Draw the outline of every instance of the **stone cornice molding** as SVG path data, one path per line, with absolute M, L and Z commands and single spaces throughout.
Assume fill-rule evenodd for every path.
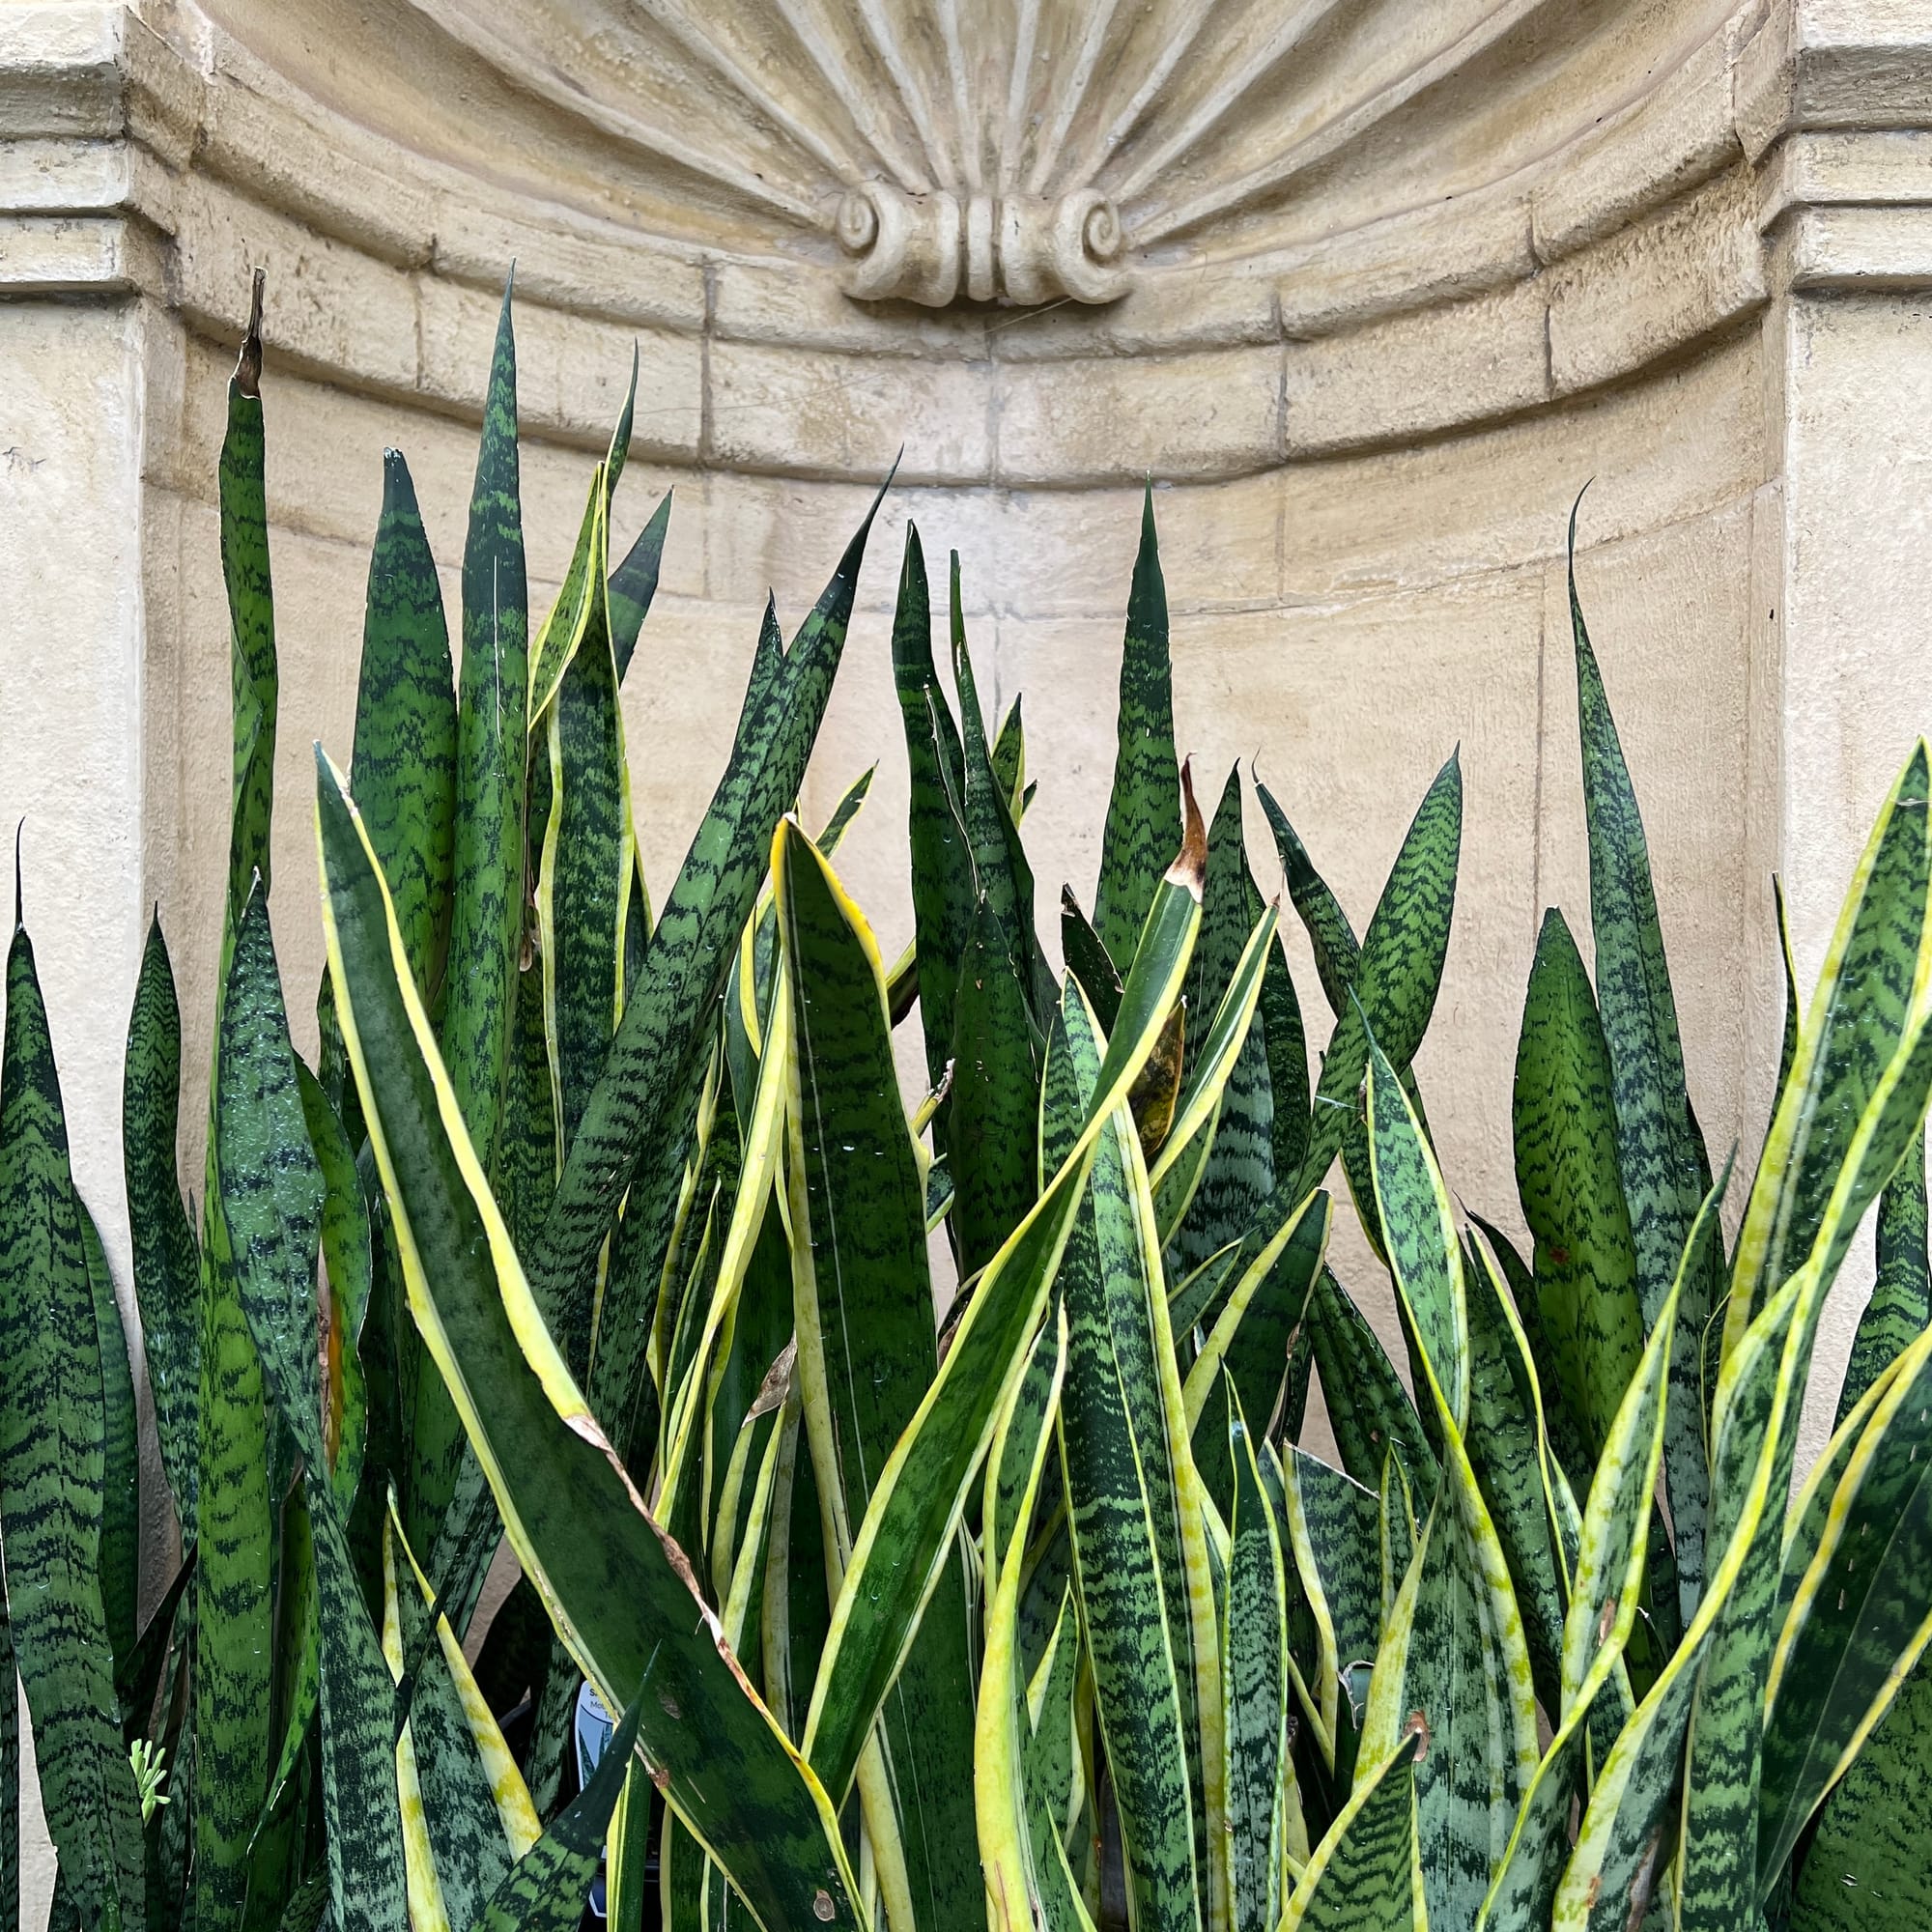
M 816 256 L 723 218 L 712 246 L 532 193 L 345 118 L 186 4 L 151 16 L 95 2 L 9 8 L 0 46 L 0 295 L 130 293 L 161 301 L 212 333 L 237 329 L 251 260 L 306 298 L 271 304 L 270 340 L 286 363 L 347 385 L 469 414 L 480 406 L 468 346 L 484 327 L 508 251 L 527 304 L 532 425 L 591 443 L 605 434 L 614 375 L 583 372 L 601 354 L 621 374 L 635 334 L 661 399 L 639 440 L 664 461 L 806 475 L 845 474 L 910 440 L 910 480 L 1047 486 L 1123 480 L 1140 472 L 1149 444 L 1080 443 L 1064 426 L 1095 412 L 1136 421 L 1173 476 L 1215 477 L 1502 420 L 1614 382 L 1746 322 L 1779 291 L 1932 287 L 1932 26 L 1906 36 L 1879 0 L 1752 0 L 1561 146 L 1478 185 L 1303 239 L 1270 241 L 1251 226 L 1179 260 L 1143 251 L 1123 294 L 1128 240 L 1114 239 L 1098 187 L 1007 210 L 989 196 L 849 185 L 825 212 L 850 231 Z M 910 275 L 934 296 L 1041 301 L 1038 311 L 917 306 L 890 285 Z M 889 242 L 898 265 L 860 302 L 844 291 Z M 918 428 L 939 407 L 968 428 L 922 450 Z

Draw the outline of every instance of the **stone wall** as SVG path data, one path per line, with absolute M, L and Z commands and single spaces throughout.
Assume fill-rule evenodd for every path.
M 1932 29 L 1889 0 L 1453 0 L 1328 6 L 1166 0 L 1108 28 L 1108 9 L 1053 0 L 1025 49 L 1001 10 L 819 8 L 823 43 L 793 44 L 776 5 L 629 11 L 585 0 L 271 7 L 259 0 L 0 4 L 0 560 L 14 670 L 0 717 L 0 814 L 25 815 L 26 889 L 74 1127 L 74 1167 L 125 1270 L 118 1141 L 120 1045 L 146 921 L 157 903 L 183 979 L 195 1080 L 212 1002 L 228 783 L 227 641 L 213 501 L 224 386 L 256 263 L 267 268 L 269 480 L 282 667 L 277 941 L 298 1015 L 321 971 L 319 929 L 307 915 L 309 742 L 346 753 L 383 446 L 409 455 L 452 611 L 482 382 L 502 272 L 515 257 L 532 605 L 552 592 L 637 345 L 641 382 L 620 535 L 676 489 L 664 580 L 625 693 L 639 826 L 653 886 L 668 882 L 722 757 L 767 585 L 794 620 L 816 592 L 875 481 L 903 450 L 805 807 L 810 820 L 874 759 L 879 781 L 840 862 L 893 951 L 911 931 L 900 852 L 905 779 L 886 647 L 902 522 L 961 555 L 972 644 L 1001 705 L 1023 689 L 1037 800 L 1027 832 L 1040 884 L 1091 893 L 1110 759 L 1114 685 L 1141 481 L 1152 478 L 1173 611 L 1179 723 L 1204 796 L 1252 758 L 1360 924 L 1429 776 L 1460 745 L 1469 799 L 1455 943 L 1420 1071 L 1451 1180 L 1470 1208 L 1514 1221 L 1507 1109 L 1521 988 L 1544 906 L 1588 921 L 1562 539 L 1581 487 L 1577 578 L 1647 815 L 1699 1116 L 1715 1151 L 1760 1136 L 1782 1017 L 1769 879 L 1780 871 L 1808 984 L 1871 814 L 1932 705 L 1921 613 L 1932 605 Z M 1869 1265 L 1861 1258 L 1828 1317 L 1817 1375 L 1833 1389 Z M 1388 1298 L 1358 1244 L 1338 1236 L 1338 1269 L 1372 1307 Z M 1321 1004 L 1298 931 L 1291 946 L 1305 1005 Z M 1106 215 L 1052 242 L 1060 209 Z M 1280 869 L 1251 811 L 1257 876 Z M 916 29 L 966 15 L 963 44 Z

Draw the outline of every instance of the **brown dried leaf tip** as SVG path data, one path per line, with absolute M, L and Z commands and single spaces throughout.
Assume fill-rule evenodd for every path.
M 263 358 L 261 332 L 264 307 L 265 269 L 258 267 L 253 270 L 249 320 L 241 349 L 234 379 L 237 389 L 242 394 L 251 398 L 259 396 Z
M 1183 838 L 1180 850 L 1166 875 L 1168 882 L 1185 887 L 1198 903 L 1203 897 L 1208 851 L 1207 831 L 1195 798 L 1191 778 L 1191 755 L 1182 762 L 1180 770 L 1183 810 Z

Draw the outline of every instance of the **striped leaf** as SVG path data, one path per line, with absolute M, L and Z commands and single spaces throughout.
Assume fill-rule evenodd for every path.
M 656 594 L 673 495 L 668 489 L 620 562 L 610 573 L 608 589 L 611 644 L 619 682 L 626 676 L 642 626 Z
M 1258 1434 L 1273 1438 L 1275 1417 L 1283 1403 L 1290 1361 L 1306 1320 L 1309 1298 L 1326 1248 L 1331 1219 L 1330 1197 L 1320 1191 L 1296 1208 L 1264 1241 L 1253 1235 L 1240 1252 L 1241 1269 L 1219 1305 L 1200 1351 L 1187 1372 L 1182 1397 L 1204 1485 L 1225 1516 L 1238 1472 L 1228 1459 L 1225 1421 L 1214 1391 L 1225 1375 L 1245 1415 L 1254 1415 Z
M 553 791 L 544 836 L 537 910 L 553 1096 L 560 1147 L 570 1146 L 602 1068 L 622 1005 L 625 924 L 636 866 L 622 719 L 604 583 L 606 526 L 603 510 L 594 504 L 590 574 L 581 633 L 545 716 Z M 575 1295 L 544 1311 L 560 1337 L 574 1374 L 583 1376 L 589 1357 L 594 1281 L 584 1281 Z
M 1909 1023 L 1932 863 L 1926 824 L 1927 760 L 1922 744 L 1900 772 L 1873 829 L 1837 923 L 1741 1230 L 1724 1329 L 1726 1355 L 1748 1324 L 1764 1295 L 1790 1276 L 1810 1249 L 1827 1216 L 1852 1140 Z
M 1311 1856 L 1288 1904 L 1280 1932 L 1426 1932 L 1431 1921 L 1424 1898 L 1414 1770 L 1423 1741 L 1421 1731 L 1410 1731 L 1398 1748 L 1358 1782 L 1346 1806 Z
M 1839 1427 L 1887 1367 L 1898 1359 L 1932 1321 L 1932 1264 L 1928 1263 L 1925 1133 L 1923 1126 L 1881 1196 L 1876 1227 L 1876 1270 L 1872 1293 L 1857 1328 L 1840 1394 L 1836 1422 Z
M 1645 1545 L 1663 1444 L 1668 1361 L 1677 1328 L 1674 1286 L 1605 1436 L 1581 1523 L 1574 1580 L 1565 1623 L 1555 1734 L 1522 1801 L 1504 1860 L 1478 1921 L 1483 1932 L 1541 1932 L 1548 1926 L 1566 1855 L 1573 1800 L 1579 1795 L 1584 1751 L 1593 1711 L 1612 1678 L 1634 1625 L 1647 1573 Z
M 168 952 L 156 915 L 148 933 L 128 1028 L 123 1090 L 123 1144 L 135 1291 L 155 1407 L 157 1444 L 185 1546 L 194 1542 L 199 1444 L 196 1405 L 199 1385 L 200 1260 L 177 1179 L 182 1041 L 180 1009 Z
M 497 1141 L 523 924 L 526 722 L 523 696 L 528 676 L 529 630 L 522 519 L 512 289 L 506 286 L 489 373 L 462 573 L 462 621 L 447 995 L 440 1018 L 440 1043 L 469 1133 L 487 1168 L 493 1164 Z
M 1436 1461 L 1414 1406 L 1376 1334 L 1326 1265 L 1320 1270 L 1307 1307 L 1315 1360 L 1323 1390 L 1346 1390 L 1348 1398 L 1330 1404 L 1330 1419 L 1345 1470 L 1358 1483 L 1370 1487 L 1379 1483 L 1383 1460 L 1390 1446 L 1399 1449 L 1410 1481 L 1426 1493 L 1432 1492 Z
M 1766 1689 L 1757 1848 L 1759 1894 L 1768 1893 L 1806 1821 L 1884 1715 L 1932 1634 L 1932 1337 L 1920 1336 L 1877 1403 L 1835 1491 L 1820 1544 L 1800 1579 L 1772 1658 Z
M 16 906 L 16 927 L 8 957 L 4 1065 L 0 1065 L 0 1534 L 4 1535 L 12 1647 L 33 1723 L 43 1806 L 67 1889 L 85 1922 L 139 1928 L 145 1920 L 139 1804 L 122 1736 L 108 1632 L 97 1565 L 103 1530 L 104 1419 L 99 1333 L 77 1197 L 72 1184 L 60 1086 L 31 944 Z
M 1577 1528 L 1574 1499 L 1549 1455 L 1538 1384 L 1527 1343 L 1503 1286 L 1473 1240 L 1463 1249 L 1471 1363 L 1471 1401 L 1465 1446 L 1511 1575 L 1521 1616 L 1537 1695 L 1547 1710 L 1556 1709 L 1570 1560 Z
M 825 1795 L 752 1693 L 695 1588 L 689 1561 L 649 1518 L 558 1357 L 475 1158 L 403 961 L 385 891 L 339 781 L 325 763 L 319 771 L 318 835 L 326 876 L 325 925 L 345 1035 L 404 1262 L 412 1311 L 482 1461 L 513 1546 L 579 1662 L 610 1706 L 619 1702 L 618 1683 L 644 1686 L 640 1738 L 674 1814 L 697 1835 L 764 1922 L 855 1923 L 855 1889 Z
M 1290 896 L 1308 935 L 1324 997 L 1338 1021 L 1349 1011 L 1349 994 L 1359 973 L 1360 944 L 1344 910 L 1315 868 L 1303 843 L 1267 786 L 1257 783 L 1258 795 L 1273 835 Z
M 804 1419 L 838 1583 L 885 1463 L 917 1411 L 938 1370 L 920 1174 L 896 1090 L 882 961 L 868 923 L 803 833 L 788 820 L 776 836 L 773 867 L 793 1024 L 788 1085 L 791 1271 Z M 967 1633 L 965 1578 L 955 1552 L 931 1598 L 884 1710 L 881 1735 L 909 1896 L 919 1925 L 939 1927 L 971 1911 L 977 1855 L 972 1809 L 971 1650 Z M 875 1847 L 890 1827 L 867 1814 Z
M 396 1743 L 398 1768 L 410 1762 L 421 1804 L 422 1842 L 406 1831 L 406 1858 L 431 1872 L 442 1913 L 451 1927 L 468 1926 L 509 1870 L 540 1837 L 540 1826 L 522 1775 L 476 1684 L 446 1618 L 435 1616 L 431 1586 L 402 1539 L 393 1508 L 385 1520 L 384 1649 L 393 1675 L 408 1657 L 413 1664 L 398 1693 L 399 1718 L 406 1698 L 407 1721 Z
M 1192 1199 L 1176 1236 L 1176 1259 L 1187 1267 L 1244 1232 L 1265 1205 L 1276 1184 L 1274 1108 L 1265 1025 L 1251 1014 L 1227 1079 L 1209 1151 Z M 1211 822 L 1202 932 L 1189 980 L 1188 1009 L 1196 1024 L 1186 1042 L 1190 1071 L 1198 1067 L 1209 1044 L 1206 1020 L 1222 1007 L 1243 958 L 1247 940 L 1265 918 L 1270 928 L 1263 967 L 1285 973 L 1270 920 L 1249 876 L 1243 840 L 1239 767 L 1231 771 Z M 1290 1100 L 1298 1115 L 1306 1112 L 1305 1073 L 1302 1093 Z
M 409 1921 L 399 1859 L 388 1680 L 356 1579 L 325 1450 L 315 1342 L 315 1268 L 321 1238 L 325 1180 L 310 1147 L 265 901 L 257 895 L 243 910 L 222 1007 L 215 1110 L 221 1189 L 214 1210 L 228 1248 L 239 1296 L 260 1356 L 263 1381 L 301 1459 L 314 1545 L 321 1669 L 322 1774 L 332 1909 L 341 1922 L 370 1926 L 373 1932 L 407 1932 Z
M 1286 1523 L 1298 1580 L 1314 1623 L 1316 1645 L 1312 1674 L 1296 1685 L 1328 1764 L 1342 1774 L 1338 1754 L 1344 1731 L 1353 1738 L 1354 1720 L 1340 1709 L 1345 1684 L 1356 1666 L 1374 1660 L 1382 1620 L 1378 1502 L 1377 1493 L 1296 1448 L 1284 1464 Z
M 1932 1864 L 1924 1856 L 1925 1794 L 1932 1776 L 1932 1671 L 1921 1659 L 1825 1804 L 1797 1880 L 1790 1932 L 1914 1932 L 1932 1920 Z
M 275 1749 L 270 1730 L 271 1589 L 275 1543 L 262 1365 L 239 1297 L 225 1226 L 205 1200 L 199 1416 L 200 1439 L 195 1613 L 193 1912 L 196 1926 L 227 1932 L 243 1924 L 250 1850 Z
M 1031 1730 L 1018 1625 L 1025 1539 L 1054 1441 L 1053 1429 L 1069 1354 L 1069 1323 L 1064 1307 L 1042 1326 L 1030 1351 L 1029 1374 L 1015 1387 L 1015 1396 L 1043 1373 L 1045 1402 L 1037 1406 L 1009 1403 L 1001 1433 L 1003 1460 L 1024 1472 L 1011 1537 L 999 1553 L 999 1583 L 989 1605 L 975 1723 L 973 1782 L 979 1860 L 985 1878 L 983 1918 L 969 1896 L 952 1901 L 963 1922 L 981 1922 L 999 1932 L 1068 1932 L 1086 1920 L 1065 1872 L 1063 1854 L 1049 1862 L 1038 1858 L 1025 1768 Z M 1049 1855 L 1060 1851 L 1058 1836 L 1050 1834 Z
M 1094 927 L 1110 956 L 1123 971 L 1131 959 L 1170 856 L 1180 842 L 1182 824 L 1174 729 L 1168 610 L 1150 488 L 1145 494 L 1140 543 L 1129 592 L 1120 684 L 1116 763 L 1102 838 L 1100 873 L 1094 895 Z
M 1075 898 L 1070 887 L 1062 887 L 1062 949 L 1067 970 L 1073 973 L 1104 1031 L 1111 1032 L 1119 1008 L 1122 991 L 1121 974 Z
M 1032 1034 L 1034 1022 L 1025 985 L 1014 969 L 1008 930 L 986 897 L 976 904 L 959 958 L 951 1096 L 945 1108 L 948 1166 L 955 1194 L 950 1218 L 962 1277 L 971 1277 L 992 1259 L 1032 1206 L 1037 1191 L 1038 1082 Z
M 1693 1701 L 1713 1633 L 1747 1565 L 1752 1543 L 1749 1528 L 1761 1518 L 1772 1493 L 1772 1459 L 1758 1453 L 1787 1393 L 1780 1370 L 1804 1285 L 1794 1280 L 1763 1311 L 1736 1358 L 1726 1365 L 1728 1426 L 1719 1429 L 1712 1461 L 1712 1492 L 1735 1511 L 1740 1532 L 1718 1545 L 1719 1561 L 1681 1643 L 1626 1724 L 1600 1769 L 1551 1911 L 1554 1932 L 1607 1932 L 1642 1916 L 1672 1855 L 1665 1837 Z M 1709 1248 L 1718 1240 L 1719 1211 L 1728 1170 L 1706 1197 L 1680 1263 L 1680 1278 L 1687 1287 L 1709 1263 Z M 1686 1333 L 1680 1294 L 1673 1343 Z M 1669 1454 L 1669 1395 L 1665 1395 L 1664 1454 Z M 1658 1342 L 1655 1322 L 1646 1357 Z M 1736 1820 L 1738 1830 L 1747 1829 L 1747 1814 Z M 1579 1580 L 1576 1602 L 1587 1603 Z
M 620 1718 L 589 1780 L 532 1847 L 500 1881 L 470 1932 L 576 1932 L 584 1913 L 585 1901 L 602 1857 L 611 1815 L 622 1794 L 637 1741 L 642 1701 L 635 1697 Z
M 1532 1679 L 1523 1624 L 1494 1521 L 1469 1461 L 1463 1434 L 1470 1417 L 1473 1366 L 1463 1260 L 1445 1188 L 1419 1124 L 1386 1057 L 1370 1039 L 1367 1105 L 1376 1203 L 1418 1374 L 1434 1410 L 1443 1453 L 1442 1472 L 1406 1577 L 1381 1636 L 1361 1746 L 1372 1760 L 1390 1753 L 1418 1711 L 1430 1741 L 1416 1773 L 1417 1804 L 1431 1854 L 1423 1874 L 1432 1918 L 1451 1924 L 1472 1921 L 1505 1856 L 1516 1810 L 1539 1761 Z
M 878 1481 L 841 1589 L 812 1701 L 809 1752 L 830 1790 L 842 1797 L 875 1712 L 902 1661 L 924 1601 L 937 1580 L 975 1473 L 985 1453 L 1005 1391 L 1043 1313 L 1047 1292 L 1082 1196 L 1089 1154 L 1151 1051 L 1181 985 L 1199 921 L 1205 833 L 1197 816 L 1156 896 L 1123 991 L 1121 1014 L 1096 1081 L 1094 1106 L 1058 1172 L 1013 1235 L 987 1266 L 953 1331 L 940 1373 Z
M 1082 1626 L 1093 1661 L 1096 1709 L 1114 1782 L 1135 1923 L 1165 1928 L 1197 1926 L 1209 1884 L 1197 1822 L 1206 1809 L 1203 1703 L 1190 1599 L 1190 1566 L 1187 1476 L 1173 1455 L 1172 1356 L 1164 1378 L 1159 1354 L 1166 1334 L 1156 1261 L 1151 1281 L 1126 1165 L 1139 1140 L 1118 1120 L 1098 1139 L 1083 1202 L 1058 1272 L 1069 1341 L 1060 1432 Z M 1047 1106 L 1060 1117 L 1065 1141 L 1092 1102 L 1099 1065 L 1098 1044 L 1077 989 L 1069 985 L 1052 1035 Z
M 1292 1686 L 1288 1665 L 1288 1589 L 1277 1503 L 1271 1499 L 1264 1467 L 1270 1464 L 1274 1493 L 1280 1495 L 1279 1467 L 1264 1437 L 1258 1443 L 1246 1425 L 1232 1381 L 1227 1381 L 1224 1419 L 1234 1477 L 1227 1586 L 1220 1633 L 1228 1759 L 1232 1932 L 1274 1932 L 1283 1907 L 1282 1880 L 1293 1823 L 1299 1827 L 1299 1807 L 1290 1752 Z M 1297 1847 L 1306 1856 L 1305 1834 Z
M 94 1313 L 100 1383 L 102 1474 L 100 1529 L 97 1566 L 104 1616 L 117 1678 L 134 1651 L 137 1630 L 137 1597 L 140 1581 L 138 1441 L 133 1379 L 125 1332 L 105 1252 L 92 1214 L 76 1193 L 75 1209 Z
M 1273 1174 L 1278 1184 L 1299 1175 L 1306 1156 L 1310 1122 L 1310 1097 L 1305 1026 L 1296 990 L 1278 934 L 1266 956 L 1257 1013 L 1269 1084 Z M 1250 879 L 1245 911 L 1250 930 L 1259 920 L 1263 909 L 1260 893 Z
M 1634 1246 L 1637 1293 L 1647 1327 L 1655 1325 L 1710 1179 L 1710 1165 L 1689 1100 L 1680 1035 L 1643 828 L 1626 761 L 1575 586 L 1575 508 L 1571 515 L 1569 591 L 1575 648 L 1584 796 L 1587 815 L 1597 998 L 1611 1074 L 1618 1161 Z M 1707 1492 L 1699 1364 L 1689 1350 L 1674 1350 L 1665 1454 L 1682 1619 L 1688 1624 L 1704 1585 Z M 1680 1321 L 1699 1334 L 1715 1303 L 1715 1274 L 1709 1282 L 1690 1281 L 1680 1299 Z
M 1645 1322 L 1638 1299 L 1636 1255 L 1618 1165 L 1617 1117 L 1610 1062 L 1588 976 L 1561 913 L 1551 908 L 1545 916 L 1532 966 L 1516 1063 L 1513 1113 L 1517 1181 L 1525 1218 L 1534 1238 L 1534 1300 L 1548 1351 L 1543 1365 L 1552 1395 L 1580 1425 L 1592 1459 L 1606 1436 L 1645 1345 Z
M 1195 1056 L 1176 1097 L 1172 1123 L 1151 1164 L 1157 1220 L 1165 1240 L 1170 1240 L 1192 1208 L 1201 1186 L 1217 1171 L 1219 1193 L 1204 1203 L 1201 1221 L 1207 1236 L 1183 1247 L 1182 1254 L 1211 1252 L 1228 1235 L 1243 1233 L 1273 1188 L 1271 1149 L 1256 1129 L 1265 1083 L 1264 1050 L 1252 1030 L 1266 961 L 1275 945 L 1275 913 L 1266 907 L 1238 953 L 1228 983 L 1205 1027 L 1196 1029 Z M 1214 1167 L 1231 1103 L 1236 1111 L 1224 1163 Z M 1191 800 L 1191 784 L 1183 767 L 1183 789 Z M 1237 1075 L 1247 1083 L 1236 1094 Z
M 261 399 L 263 270 L 255 270 L 250 321 L 228 389 L 226 428 L 217 469 L 220 552 L 231 631 L 233 770 L 226 907 L 229 924 L 237 919 L 258 873 L 266 892 L 271 875 L 271 827 L 278 682 L 265 481 L 265 425 Z
M 587 1279 L 647 1150 L 661 1144 L 698 1050 L 709 1042 L 711 1007 L 722 988 L 758 893 L 777 821 L 795 800 L 842 648 L 874 502 L 787 654 L 760 645 L 728 762 L 643 952 L 642 965 L 562 1169 L 554 1204 L 541 1233 L 522 1248 L 540 1306 L 559 1305 Z
M 1316 1090 L 1309 1143 L 1300 1177 L 1303 1190 L 1320 1183 L 1350 1136 L 1356 1097 L 1368 1062 L 1368 1036 L 1371 1029 L 1394 1068 L 1405 1072 L 1425 1033 L 1439 986 L 1453 912 L 1461 836 L 1463 793 L 1459 757 L 1454 754 L 1431 785 L 1410 825 L 1363 940 L 1350 993 L 1330 1038 Z
M 957 814 L 964 788 L 963 747 L 933 660 L 928 582 L 917 527 L 908 523 L 892 641 L 895 679 L 902 719 L 911 780 L 908 821 L 918 983 L 928 1080 L 938 1085 L 954 1038 L 953 1002 L 974 902 L 964 829 Z
M 391 448 L 384 456 L 384 498 L 370 561 L 357 695 L 352 773 L 358 804 L 391 890 L 418 985 L 433 1002 L 440 989 L 449 926 L 458 721 L 453 669 L 440 587 L 406 460 Z

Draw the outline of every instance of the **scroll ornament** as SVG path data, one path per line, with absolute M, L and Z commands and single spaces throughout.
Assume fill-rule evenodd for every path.
M 899 299 L 941 308 L 961 298 L 1033 305 L 1064 299 L 1104 304 L 1126 293 L 1129 283 L 1122 224 L 1112 201 L 1093 188 L 1080 188 L 1054 199 L 1022 195 L 911 193 L 872 180 L 847 190 L 837 212 L 837 235 L 848 258 L 842 283 L 848 296 L 867 300 Z

